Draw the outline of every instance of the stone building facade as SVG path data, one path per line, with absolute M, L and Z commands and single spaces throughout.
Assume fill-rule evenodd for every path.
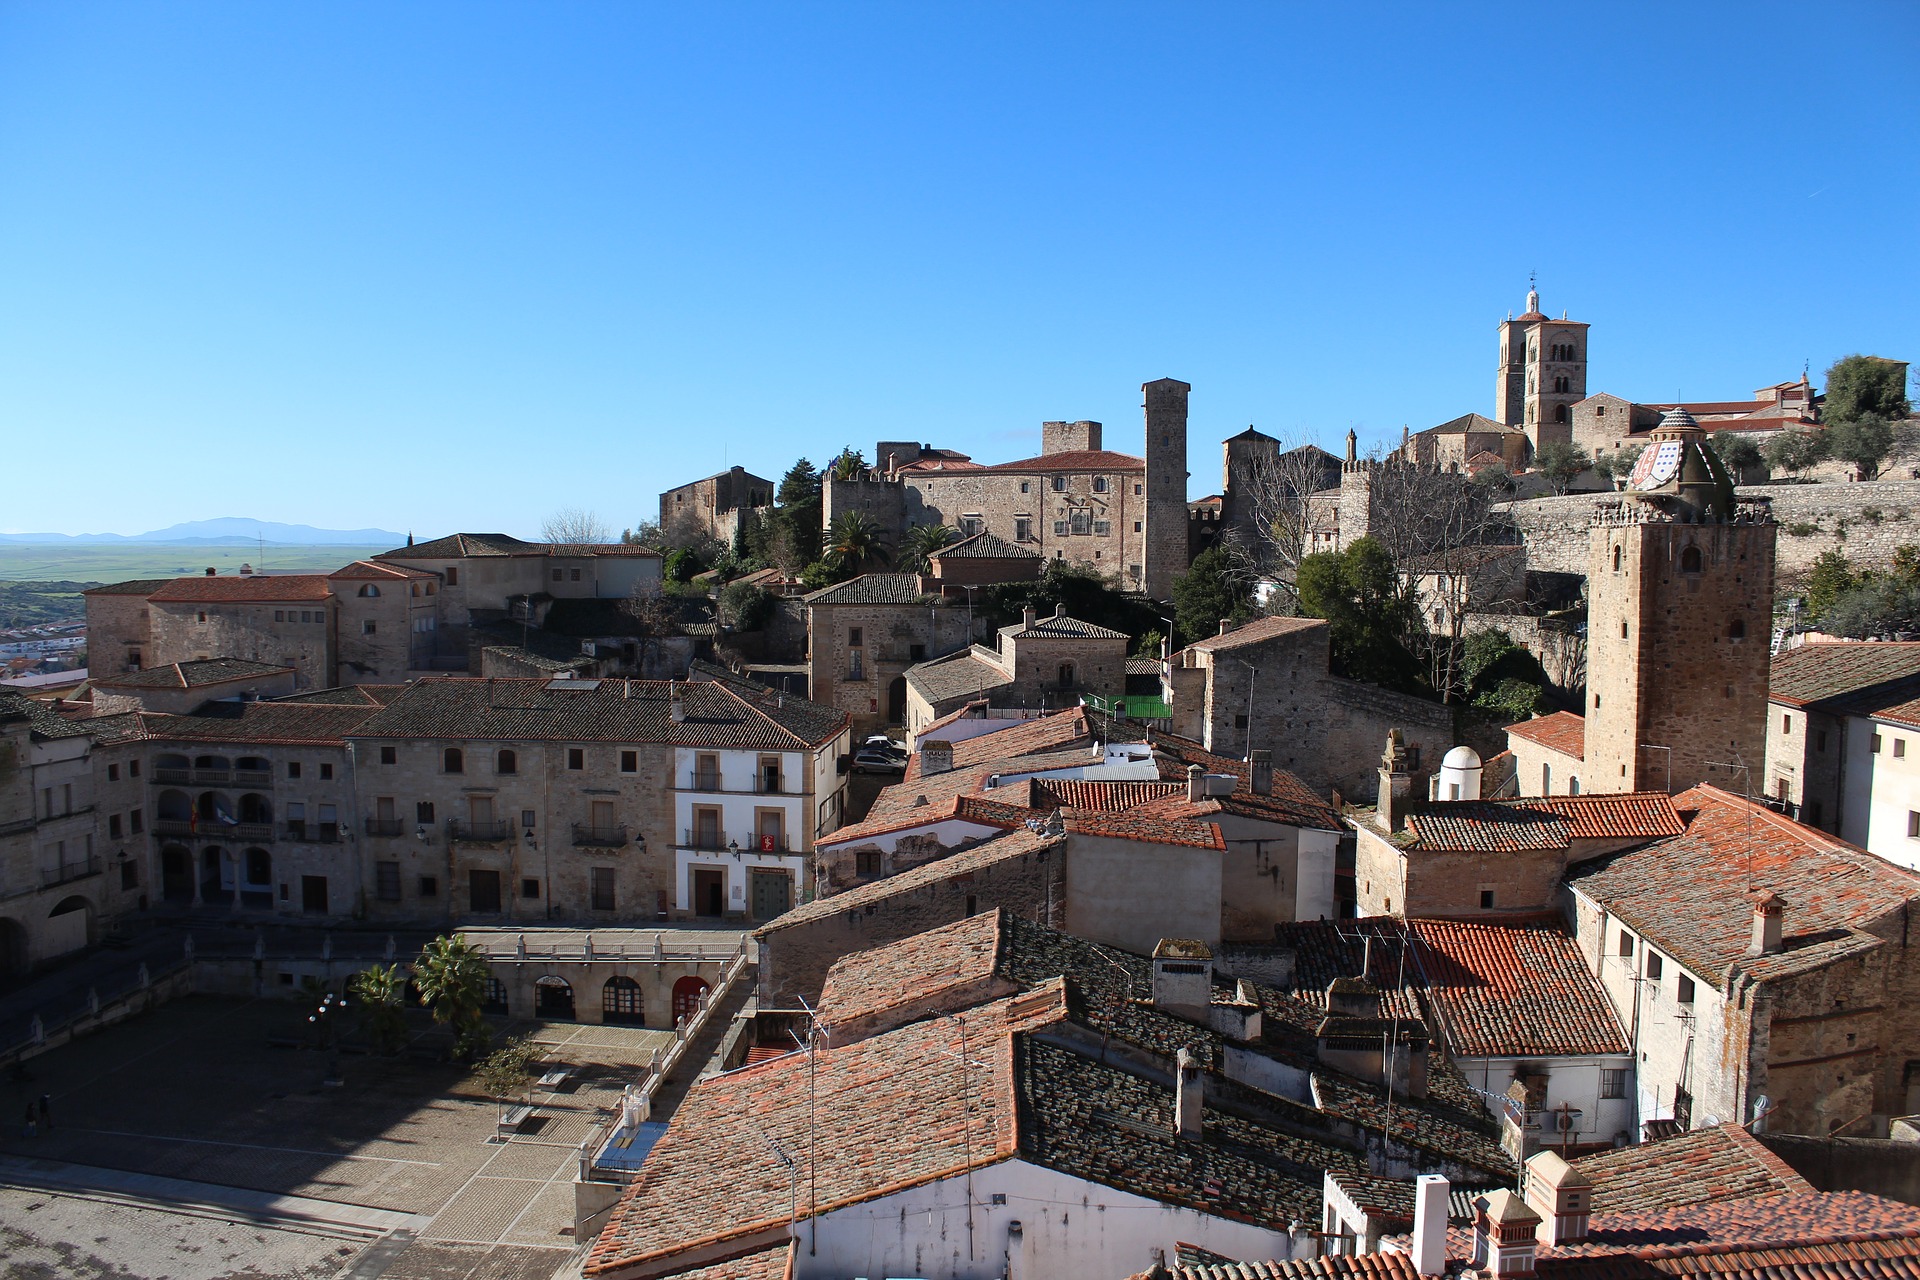
M 149 665 L 229 657 L 290 667 L 295 672 L 296 688 L 325 688 L 337 683 L 337 602 L 327 578 L 321 575 L 243 575 L 177 578 L 147 596 L 151 642 L 145 657 Z
M 1586 397 L 1588 324 L 1550 318 L 1540 312 L 1538 290 L 1529 289 L 1525 313 L 1500 323 L 1500 357 L 1495 400 L 1497 422 L 1524 430 L 1535 453 L 1542 445 L 1572 440 L 1572 405 Z
M 337 601 L 337 659 L 339 683 L 398 683 L 413 674 L 431 669 L 438 642 L 439 610 L 439 577 L 425 570 L 358 560 L 326 576 Z
M 146 597 L 170 583 L 172 579 L 131 580 L 94 588 L 83 593 L 87 620 L 89 672 L 94 677 L 137 672 L 152 664 L 151 610 Z
M 677 544 L 701 534 L 731 546 L 743 516 L 774 505 L 775 482 L 747 473 L 743 467 L 734 466 L 725 471 L 667 490 L 660 495 L 659 524 Z
M 928 594 L 925 581 L 915 574 L 867 574 L 807 595 L 809 698 L 848 715 L 860 737 L 906 722 L 908 702 L 906 672 L 916 664 L 963 648 L 970 643 L 970 612 L 963 601 Z
M 998 629 L 995 648 L 979 645 L 915 665 L 905 673 L 906 696 L 905 723 L 909 736 L 917 738 L 931 724 L 976 701 L 990 707 L 1044 710 L 1073 705 L 1088 696 L 1111 697 L 1125 692 L 1127 635 L 1064 615 L 1063 605 L 1050 617 L 1040 618 L 1034 609 L 1026 609 L 1021 622 Z

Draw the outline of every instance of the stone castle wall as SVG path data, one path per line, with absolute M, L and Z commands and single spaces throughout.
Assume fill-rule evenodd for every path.
M 1777 580 L 1785 584 L 1799 583 L 1810 570 L 1815 559 L 1826 550 L 1840 550 L 1856 568 L 1883 569 L 1891 565 L 1894 552 L 1901 545 L 1920 545 L 1920 483 L 1909 479 L 1852 483 L 1742 486 L 1740 495 L 1770 498 L 1779 530 L 1776 565 Z M 1581 494 L 1516 502 L 1508 507 L 1527 544 L 1529 569 L 1587 574 L 1590 549 L 1589 528 L 1598 503 L 1619 499 L 1617 494 Z

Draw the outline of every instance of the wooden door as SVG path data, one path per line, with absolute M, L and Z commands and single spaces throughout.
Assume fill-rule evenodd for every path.
M 497 914 L 501 911 L 500 878 L 499 873 L 493 870 L 471 869 L 470 874 L 470 910 L 476 914 Z

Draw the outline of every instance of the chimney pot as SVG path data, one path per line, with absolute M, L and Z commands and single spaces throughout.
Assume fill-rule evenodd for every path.
M 953 767 L 953 748 L 951 743 L 944 740 L 931 740 L 919 744 L 922 777 L 931 776 L 951 771 Z
M 1752 932 L 1749 953 L 1753 955 L 1777 954 L 1783 947 L 1784 921 L 1784 900 L 1771 890 L 1761 890 L 1748 896 L 1753 904 Z
M 1189 1050 L 1182 1047 L 1177 1056 L 1176 1111 L 1176 1129 L 1179 1138 L 1194 1141 L 1201 1140 L 1203 1133 L 1204 1078 L 1199 1065 Z
M 1187 798 L 1189 803 L 1199 803 L 1204 797 L 1205 784 L 1204 779 L 1204 770 L 1198 763 L 1188 766 L 1187 775 Z
M 1249 787 L 1253 794 L 1260 795 L 1269 795 L 1272 790 L 1272 766 L 1270 749 L 1255 749 L 1249 753 Z
M 1441 1175 L 1420 1175 L 1416 1180 L 1412 1254 L 1416 1272 L 1423 1276 L 1440 1276 L 1444 1274 L 1446 1261 L 1446 1237 L 1449 1213 L 1449 1180 Z
M 215 577 L 217 572 L 215 567 L 206 567 L 203 574 L 208 577 Z
M 1022 621 L 1023 629 L 1032 629 L 1037 623 L 1037 610 L 1031 605 L 1022 610 Z
M 1221 618 L 1218 622 L 1218 634 L 1223 636 L 1228 634 L 1232 629 L 1232 623 L 1230 618 Z

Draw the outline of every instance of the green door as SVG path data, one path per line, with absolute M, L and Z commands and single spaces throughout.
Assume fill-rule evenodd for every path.
M 751 903 L 754 919 L 769 920 L 786 912 L 792 906 L 792 877 L 784 871 L 753 871 L 751 875 Z

